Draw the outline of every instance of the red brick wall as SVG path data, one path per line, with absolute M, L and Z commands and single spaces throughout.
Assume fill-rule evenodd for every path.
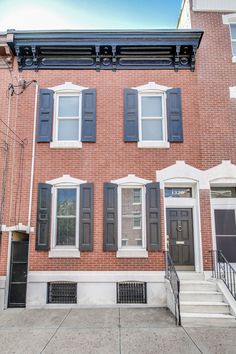
M 191 11 L 192 28 L 200 28 L 204 30 L 204 34 L 197 56 L 197 87 L 196 92 L 199 102 L 199 120 L 201 135 L 201 146 L 202 164 L 203 168 L 208 168 L 218 164 L 224 159 L 226 160 L 230 159 L 232 163 L 236 163 L 236 100 L 229 97 L 229 87 L 236 86 L 236 64 L 232 62 L 232 55 L 229 26 L 223 24 L 222 17 L 222 13 L 195 12 Z
M 37 184 L 67 174 L 77 178 L 93 182 L 95 188 L 94 199 L 94 252 L 81 252 L 81 259 L 48 259 L 48 252 L 35 252 L 35 234 L 30 234 L 30 270 L 161 270 L 163 265 L 163 254 L 159 252 L 151 252 L 148 259 L 117 259 L 114 252 L 103 252 L 103 183 L 132 173 L 143 178 L 155 181 L 155 171 L 173 164 L 178 160 L 184 160 L 189 164 L 201 169 L 209 168 L 220 163 L 222 159 L 229 159 L 236 164 L 236 141 L 235 137 L 236 125 L 236 100 L 229 99 L 229 86 L 236 86 L 236 64 L 232 64 L 231 57 L 230 39 L 227 26 L 223 25 L 221 14 L 201 13 L 192 13 L 192 26 L 204 29 L 205 33 L 197 57 L 197 67 L 195 72 L 186 71 L 146 70 L 112 72 L 108 71 L 80 70 L 25 71 L 19 75 L 26 80 L 38 79 L 40 88 L 56 86 L 67 81 L 87 87 L 95 87 L 97 91 L 97 143 L 83 143 L 83 149 L 51 149 L 47 143 L 36 144 L 36 156 L 32 214 L 31 226 L 35 227 L 37 196 Z M 171 145 L 170 149 L 138 149 L 136 143 L 123 143 L 123 90 L 127 87 L 133 87 L 144 84 L 150 81 L 172 87 L 181 87 L 182 93 L 184 143 Z M 24 149 L 23 178 L 20 215 L 15 210 L 16 195 L 19 190 L 17 176 L 19 161 L 19 147 L 10 148 L 11 157 L 15 156 L 13 169 L 11 165 L 13 159 L 9 159 L 5 222 L 9 226 L 20 222 L 27 225 L 32 139 L 34 100 L 35 87 L 33 83 L 21 96 L 13 96 L 11 102 L 11 125 L 23 139 L 27 138 L 28 142 Z M 209 197 L 202 191 L 201 205 L 204 268 L 208 270 L 209 264 L 208 251 L 211 247 L 211 233 Z M 8 83 L 12 80 L 7 71 L 2 71 L 3 77 L 0 83 L 0 94 L 4 96 Z M 1 258 L 6 256 L 7 234 L 2 234 Z M 4 102 L 0 108 L 1 116 L 6 117 L 6 106 Z M 0 274 L 5 274 L 4 258 L 1 259 Z M 18 75 L 16 64 L 12 77 Z M 162 214 L 162 235 L 164 235 L 164 223 Z

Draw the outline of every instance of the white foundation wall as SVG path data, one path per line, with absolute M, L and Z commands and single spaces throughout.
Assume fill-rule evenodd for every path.
M 0 278 L 0 310 L 3 310 L 4 309 L 5 295 L 6 281 L 6 277 L 2 276 Z
M 77 282 L 77 304 L 72 307 L 89 307 L 94 306 L 98 307 L 111 306 L 120 306 L 117 302 L 116 283 L 123 281 L 142 281 L 147 283 L 147 304 L 143 304 L 138 306 L 148 306 L 167 307 L 167 300 L 164 275 L 164 272 L 83 272 L 29 272 L 28 279 L 26 305 L 27 308 L 56 307 L 70 306 L 61 304 L 57 305 L 47 304 L 47 283 L 54 281 L 70 281 Z

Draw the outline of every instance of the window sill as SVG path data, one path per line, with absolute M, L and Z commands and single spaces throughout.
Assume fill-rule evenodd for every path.
M 50 251 L 49 252 L 49 258 L 80 258 L 80 254 L 79 250 L 72 249 L 70 250 L 64 250 L 54 249 Z
M 116 257 L 119 258 L 148 258 L 148 251 L 141 249 L 143 250 L 118 250 L 116 253 Z
M 78 141 L 52 141 L 54 142 L 50 142 L 50 148 L 82 148 L 82 142 Z
M 232 62 L 235 63 L 236 63 L 236 56 L 233 56 L 232 58 Z
M 138 148 L 168 148 L 170 147 L 170 143 L 165 141 L 161 142 L 152 142 L 146 141 L 144 142 L 138 142 Z

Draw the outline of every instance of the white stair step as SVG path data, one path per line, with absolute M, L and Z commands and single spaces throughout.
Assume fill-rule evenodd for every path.
M 236 321 L 235 317 L 231 315 L 219 314 L 194 313 L 181 313 L 181 321 L 183 326 L 195 327 L 204 326 L 213 326 L 218 327 L 216 326 L 223 327 L 236 327 Z
M 180 303 L 181 314 L 182 313 L 199 313 L 218 314 L 230 314 L 230 308 L 228 304 L 223 302 L 204 302 L 184 301 Z
M 224 299 L 222 293 L 215 291 L 180 291 L 180 301 L 195 301 L 214 302 L 222 302 Z
M 181 281 L 180 286 L 181 291 L 215 291 L 217 290 L 217 286 L 216 283 L 212 282 L 204 281 L 198 281 L 184 280 L 186 281 Z
M 199 273 L 188 271 L 177 271 L 177 273 L 179 277 L 180 281 L 185 280 L 204 280 L 204 273 Z

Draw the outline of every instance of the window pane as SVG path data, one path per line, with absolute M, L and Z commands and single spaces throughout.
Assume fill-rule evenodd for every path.
M 153 119 L 143 119 L 142 122 L 142 140 L 153 140 L 151 141 L 159 140 L 163 140 L 162 124 L 162 120 L 160 119 L 157 120 Z
M 58 189 L 57 194 L 57 216 L 75 216 L 76 214 L 76 189 L 71 189 L 67 188 L 69 189 Z
M 79 97 L 77 96 L 62 96 L 60 97 L 59 98 L 59 107 L 58 116 L 61 117 L 70 117 L 79 116 Z
M 191 198 L 192 196 L 192 189 L 190 188 L 165 188 L 165 197 L 180 198 Z
M 211 190 L 211 197 L 214 198 L 236 198 L 236 187 L 212 187 Z
M 236 41 L 234 41 L 233 43 L 232 41 L 233 55 L 236 56 Z
M 134 190 L 136 194 L 138 190 L 141 196 L 141 189 L 123 188 L 122 191 L 122 245 L 123 247 L 127 246 L 140 247 L 142 246 L 142 210 L 141 197 L 140 199 L 140 204 L 133 204 Z
M 133 189 L 133 203 L 141 203 L 141 189 Z
M 57 245 L 75 245 L 75 239 L 76 221 L 76 217 L 68 218 L 69 217 L 65 217 L 61 218 L 59 216 L 57 219 Z
M 141 216 L 135 216 L 133 220 L 134 221 L 133 226 L 135 228 L 141 228 Z
M 236 24 L 232 24 L 230 25 L 231 31 L 231 33 L 232 39 L 236 39 Z
M 78 140 L 79 138 L 79 120 L 77 119 L 60 119 L 58 122 L 58 140 L 66 141 L 71 140 Z
M 151 96 L 149 97 L 142 97 L 141 100 L 141 104 L 142 116 L 145 117 L 161 117 L 162 115 L 162 98 L 160 97 Z
M 233 209 L 227 209 L 225 210 L 215 210 L 215 223 L 216 235 L 236 235 L 236 227 L 235 214 L 235 210 Z

